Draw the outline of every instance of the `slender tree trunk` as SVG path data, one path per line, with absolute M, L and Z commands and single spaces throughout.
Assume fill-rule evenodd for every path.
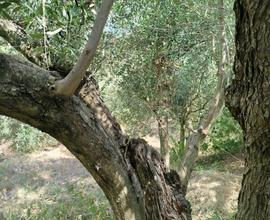
M 53 89 L 55 82 L 61 77 L 55 72 L 50 72 L 40 68 L 28 62 L 20 60 L 0 53 L 0 114 L 12 117 L 31 125 L 51 135 L 66 146 L 69 150 L 86 168 L 92 175 L 104 192 L 110 203 L 117 219 L 122 220 L 167 220 L 190 219 L 190 206 L 183 196 L 179 177 L 176 172 L 168 169 L 164 164 L 158 152 L 141 139 L 131 139 L 124 135 L 119 125 L 113 118 L 101 99 L 92 80 L 88 80 L 76 96 L 66 97 L 56 96 Z
M 186 120 L 184 117 L 180 119 L 180 138 L 179 139 L 182 144 L 185 145 L 186 140 L 185 139 L 185 134 L 186 136 L 185 130 Z
M 160 152 L 166 166 L 169 167 L 170 165 L 170 150 L 169 143 L 168 126 L 168 117 L 166 116 L 162 116 L 157 118 L 158 123 L 158 127 L 160 143 Z
M 200 145 L 202 144 L 206 137 L 211 126 L 219 114 L 224 104 L 224 89 L 226 80 L 225 73 L 226 52 L 225 50 L 226 46 L 225 37 L 224 9 L 223 0 L 219 0 L 220 14 L 219 22 L 220 26 L 220 37 L 221 53 L 220 60 L 218 68 L 218 80 L 215 92 L 207 111 L 200 121 L 197 128 L 188 138 L 183 159 L 178 166 L 178 171 L 181 178 L 183 187 L 184 193 L 186 193 L 188 182 L 189 180 L 198 155 Z
M 270 40 L 270 1 L 262 1 L 238 0 L 235 2 L 236 24 L 236 53 L 234 67 L 235 77 L 232 82 L 231 86 L 227 89 L 226 100 L 226 104 L 233 115 L 240 124 L 243 130 L 244 135 L 245 155 L 245 164 L 246 168 L 243 177 L 242 185 L 238 201 L 238 207 L 237 220 L 268 220 L 270 217 L 270 128 L 269 124 L 270 114 Z

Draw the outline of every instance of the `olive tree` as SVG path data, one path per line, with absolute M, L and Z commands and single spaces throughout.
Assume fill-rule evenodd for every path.
M 19 51 L 27 60 L 1 53 L 0 58 L 0 113 L 17 119 L 51 135 L 66 146 L 69 150 L 86 168 L 91 174 L 104 192 L 110 203 L 117 219 L 152 219 L 191 219 L 190 206 L 182 194 L 180 179 L 176 172 L 166 167 L 159 153 L 150 146 L 144 140 L 137 138 L 130 138 L 123 133 L 121 129 L 100 97 L 95 81 L 90 75 L 87 79 L 83 79 L 94 56 L 113 2 L 113 0 L 103 0 L 101 4 L 88 40 L 78 60 L 64 78 L 57 72 L 44 69 L 45 66 L 50 69 L 48 60 L 41 56 L 36 56 L 32 51 L 33 46 L 23 28 L 14 22 L 0 18 L 0 35 Z M 42 5 L 44 10 L 44 0 Z

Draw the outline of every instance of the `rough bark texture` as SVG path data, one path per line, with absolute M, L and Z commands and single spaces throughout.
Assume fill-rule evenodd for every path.
M 270 17 L 270 2 L 263 0 L 238 0 L 235 2 L 236 24 L 236 52 L 234 68 L 235 76 L 231 86 L 227 90 L 226 99 L 226 104 L 233 115 L 239 122 L 244 132 L 245 154 L 245 163 L 246 169 L 244 174 L 238 202 L 238 209 L 237 220 L 266 220 L 270 218 L 270 128 L 269 124 L 270 114 Z
M 158 118 L 157 119 L 158 124 L 158 128 L 160 143 L 160 152 L 166 166 L 169 167 L 170 165 L 170 150 L 169 141 L 168 124 L 168 117 L 166 116 L 162 116 Z
M 9 20 L 0 18 L 0 36 L 7 40 L 10 44 L 11 45 L 24 55 L 27 59 L 34 63 L 38 65 L 42 65 L 43 64 L 42 60 L 42 56 L 33 53 L 33 46 L 28 40 L 26 34 L 22 28 L 18 25 Z
M 182 117 L 180 120 L 180 130 L 179 139 L 182 144 L 185 145 L 186 137 L 186 117 Z
M 190 219 L 190 206 L 183 196 L 179 177 L 175 172 L 167 169 L 162 161 L 158 152 L 141 139 L 130 139 L 123 134 L 118 123 L 113 118 L 100 97 L 92 80 L 88 80 L 80 91 L 77 96 L 67 97 L 56 96 L 52 88 L 59 77 L 58 72 L 50 72 L 35 66 L 29 63 L 7 55 L 0 54 L 0 114 L 12 117 L 31 125 L 51 135 L 64 144 L 81 162 L 93 176 L 104 192 L 110 202 L 117 219 L 126 220 L 133 220 Z
M 213 96 L 208 107 L 208 109 L 205 114 L 200 121 L 198 125 L 196 130 L 188 137 L 185 149 L 183 160 L 179 163 L 178 167 L 178 171 L 182 181 L 183 192 L 186 193 L 188 182 L 190 178 L 192 171 L 198 156 L 199 148 L 202 143 L 207 135 L 211 126 L 221 111 L 224 104 L 224 91 L 226 79 L 225 72 L 226 54 L 225 47 L 226 49 L 225 34 L 224 11 L 224 7 L 223 0 L 219 0 L 220 14 L 219 22 L 220 28 L 220 40 L 221 52 L 219 64 L 218 69 L 218 80 L 214 95 Z

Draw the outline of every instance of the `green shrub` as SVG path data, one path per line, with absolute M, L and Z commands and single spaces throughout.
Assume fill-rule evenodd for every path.
M 172 140 L 173 144 L 170 154 L 170 158 L 172 166 L 175 166 L 183 156 L 185 147 L 185 143 L 182 141 L 173 141 Z
M 225 218 L 220 216 L 216 211 L 214 215 L 215 216 L 213 216 L 207 220 L 235 220 L 235 219 L 234 215 L 226 217 Z
M 213 126 L 212 130 L 209 136 L 209 141 L 204 144 L 203 143 L 202 149 L 207 151 L 210 147 L 215 151 L 239 152 L 238 151 L 242 149 L 243 142 L 242 131 L 239 125 L 233 118 L 227 108 L 224 108 L 222 112 Z
M 3 141 L 3 139 L 12 141 L 12 148 L 18 151 L 27 153 L 30 152 L 44 148 L 46 146 L 53 145 L 57 143 L 56 140 L 55 140 L 48 135 L 28 125 L 22 123 L 14 119 L 9 118 L 4 116 L 0 116 L 0 137 Z

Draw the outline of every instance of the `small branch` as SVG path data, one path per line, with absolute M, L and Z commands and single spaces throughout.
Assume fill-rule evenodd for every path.
M 108 18 L 110 10 L 113 4 L 114 0 L 103 0 L 96 18 L 91 34 L 86 44 L 84 49 L 77 62 L 73 68 L 67 76 L 63 79 L 56 82 L 56 94 L 67 96 L 73 95 L 80 82 L 83 78 L 86 71 L 93 59 L 99 42 L 103 32 L 104 27 Z
M 44 58 L 44 56 L 43 52 L 39 53 L 35 52 L 34 51 L 37 46 L 34 45 L 42 46 L 42 44 L 36 44 L 36 42 L 31 42 L 29 41 L 29 37 L 23 29 L 23 28 L 12 21 L 6 19 L 0 18 L 0 36 L 6 40 L 12 47 L 23 55 L 26 59 L 35 64 L 41 67 L 47 67 L 47 64 Z M 52 71 L 57 71 L 65 76 L 68 74 L 72 66 L 68 65 L 66 64 L 68 63 L 50 63 L 51 61 L 50 62 L 49 61 L 50 65 L 47 69 L 54 70 Z
M 188 128 L 186 129 L 193 133 L 197 133 L 198 131 L 198 130 L 193 128 L 191 120 L 190 122 L 189 120 L 186 128 Z
M 46 7 L 45 9 L 46 4 L 46 0 L 42 0 L 42 19 L 43 33 L 44 49 L 44 58 L 47 69 L 49 66 L 49 51 L 47 47 L 47 36 L 46 31 L 47 27 L 46 14 Z
M 44 62 L 41 57 L 41 56 L 36 55 L 33 53 L 33 49 L 31 44 L 28 40 L 26 34 L 20 26 L 16 24 L 9 20 L 0 18 L 0 36 L 2 37 L 12 46 L 18 51 L 24 55 L 27 59 L 33 63 L 34 63 L 39 66 L 44 66 Z
M 187 111 L 187 115 L 189 116 L 190 114 L 198 112 L 204 110 L 206 106 L 209 102 L 211 100 L 208 99 L 202 104 L 203 105 L 193 110 L 191 109 Z M 191 104 L 190 105 L 191 107 Z

